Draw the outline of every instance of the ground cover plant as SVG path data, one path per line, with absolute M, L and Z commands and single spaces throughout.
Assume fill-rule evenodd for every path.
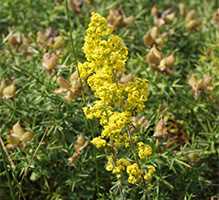
M 11 0 L 2 0 L 0 6 L 0 185 L 0 200 L 17 199 L 49 199 L 53 200 L 86 199 L 125 199 L 181 200 L 197 199 L 219 199 L 219 43 L 219 4 L 217 0 L 151 1 L 136 0 L 132 1 L 118 0 L 55 0 L 51 1 Z

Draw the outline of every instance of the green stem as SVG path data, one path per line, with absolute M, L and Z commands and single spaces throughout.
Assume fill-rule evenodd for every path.
M 70 29 L 69 38 L 70 36 L 71 46 L 74 58 L 76 59 L 77 56 L 74 42 L 72 34 L 73 32 L 73 27 L 71 22 L 71 18 L 69 13 L 68 2 L 69 1 L 65 0 L 66 11 L 66 15 L 68 19 Z M 95 177 L 96 183 L 95 185 L 97 193 L 99 193 L 98 183 L 99 181 L 99 177 L 97 167 L 98 163 L 97 162 L 97 151 L 95 151 Z M 86 104 L 86 100 L 84 90 L 83 82 L 81 78 L 79 69 L 77 64 L 76 63 L 76 68 L 80 82 L 82 89 L 82 99 L 83 103 L 82 108 L 84 104 L 85 106 Z M 94 125 L 89 122 L 91 121 L 85 120 L 86 126 L 90 130 L 92 131 L 92 139 L 96 130 L 95 131 Z
M 1 151 L 3 158 L 3 163 L 6 173 L 6 175 L 7 179 L 10 192 L 10 197 L 11 195 L 12 200 L 16 200 L 15 196 L 14 195 L 13 187 L 11 182 L 9 172 L 6 164 L 7 160 L 6 162 L 6 156 L 4 151 L 2 147 L 2 144 L 1 146 Z

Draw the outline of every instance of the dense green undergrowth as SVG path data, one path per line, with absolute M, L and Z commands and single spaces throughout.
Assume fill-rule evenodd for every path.
M 186 28 L 184 18 L 178 15 L 178 1 L 153 1 L 136 0 L 132 1 L 118 0 L 94 0 L 83 4 L 79 10 L 72 9 L 68 1 L 20 0 L 2 0 L 0 6 L 0 81 L 4 80 L 9 84 L 16 84 L 16 89 L 11 98 L 6 98 L 0 93 L 0 200 L 17 199 L 49 199 L 53 200 L 70 199 L 136 199 L 179 200 L 219 198 L 219 58 L 219 28 L 212 18 L 219 5 L 218 1 L 196 0 L 180 1 L 185 4 L 187 9 L 194 9 L 202 25 L 196 30 L 190 31 Z M 149 95 L 143 114 L 147 122 L 146 128 L 140 129 L 144 140 L 151 144 L 154 152 L 151 162 L 156 166 L 156 172 L 151 182 L 146 185 L 141 184 L 133 185 L 124 180 L 119 180 L 113 175 L 105 170 L 106 156 L 104 151 L 97 149 L 89 141 L 94 137 L 99 136 L 101 127 L 96 120 L 88 120 L 84 115 L 82 108 L 94 98 L 91 92 L 86 87 L 86 95 L 79 95 L 70 102 L 65 100 L 63 96 L 53 93 L 59 86 L 56 79 L 61 76 L 67 79 L 77 68 L 78 62 L 85 62 L 85 57 L 82 50 L 84 42 L 84 37 L 90 18 L 91 12 L 95 11 L 107 17 L 109 10 L 118 7 L 122 8 L 126 16 L 134 16 L 134 21 L 127 26 L 116 28 L 115 33 L 123 39 L 129 51 L 127 66 L 130 73 L 149 81 Z M 151 10 L 155 2 L 161 13 L 170 7 L 177 13 L 172 21 L 160 30 L 165 33 L 169 33 L 168 39 L 162 49 L 164 55 L 174 54 L 175 61 L 170 74 L 161 72 L 152 68 L 145 58 L 150 50 L 144 43 L 143 36 L 154 26 Z M 54 47 L 41 45 L 37 35 L 49 27 L 53 28 L 52 34 L 61 35 L 64 43 L 56 52 L 58 57 L 57 68 L 50 70 L 44 68 L 42 61 L 46 53 L 54 51 Z M 27 131 L 32 133 L 30 140 L 13 148 L 8 148 L 8 136 L 12 131 L 12 127 L 18 122 Z M 85 144 L 79 155 L 75 159 L 71 157 L 75 155 L 75 144 L 79 137 L 83 137 Z M 10 37 L 19 33 L 27 39 L 26 44 L 22 38 L 20 43 L 14 44 Z M 167 138 L 153 136 L 158 133 L 167 133 Z M 165 126 L 160 124 L 161 120 L 165 120 Z

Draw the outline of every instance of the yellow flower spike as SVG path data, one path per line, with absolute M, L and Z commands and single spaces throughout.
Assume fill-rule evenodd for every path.
M 112 29 L 108 27 L 106 19 L 96 13 L 92 13 L 91 21 L 86 32 L 85 41 L 83 48 L 86 58 L 86 62 L 78 64 L 80 76 L 87 84 L 90 88 L 94 95 L 96 100 L 89 105 L 83 108 L 84 113 L 87 119 L 98 119 L 103 128 L 101 135 L 95 138 L 90 142 L 98 148 L 105 148 L 110 151 L 113 149 L 118 155 L 123 147 L 129 148 L 130 140 L 137 142 L 138 138 L 136 134 L 130 135 L 127 133 L 133 115 L 144 110 L 144 104 L 148 97 L 148 81 L 143 79 L 138 78 L 131 75 L 125 77 L 124 74 L 128 74 L 125 68 L 125 64 L 127 60 L 128 50 L 121 38 L 112 34 Z M 141 179 L 143 173 L 137 163 L 130 164 L 129 161 L 123 158 L 116 160 L 114 158 L 114 154 L 107 157 L 106 170 L 110 171 L 118 177 L 120 177 L 125 170 L 129 176 L 128 181 L 133 184 L 138 183 Z M 154 30 L 153 36 L 156 35 Z

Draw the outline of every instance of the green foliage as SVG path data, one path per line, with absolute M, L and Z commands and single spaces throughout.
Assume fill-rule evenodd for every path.
M 116 199 L 152 199 L 156 200 L 181 199 L 209 199 L 213 196 L 219 196 L 218 190 L 219 186 L 219 95 L 218 27 L 214 26 L 211 19 L 218 6 L 218 1 L 196 0 L 183 1 L 188 7 L 196 9 L 203 23 L 201 30 L 194 32 L 187 32 L 182 18 L 178 19 L 166 29 L 175 29 L 173 33 L 163 49 L 166 54 L 175 52 L 176 61 L 173 75 L 163 74 L 152 70 L 144 60 L 144 56 L 148 51 L 143 42 L 143 36 L 152 27 L 153 19 L 150 13 L 153 3 L 152 1 L 137 0 L 129 1 L 95 0 L 90 4 L 83 5 L 79 14 L 66 8 L 67 1 L 60 1 L 2 0 L 0 6 L 0 80 L 7 79 L 16 79 L 16 97 L 6 100 L 0 98 L 0 134 L 2 141 L 0 155 L 0 199 L 49 199 L 53 200 L 70 199 Z M 105 170 L 105 155 L 90 144 L 83 149 L 80 156 L 71 167 L 67 159 L 75 153 L 74 144 L 81 133 L 87 141 L 100 133 L 100 127 L 96 121 L 87 121 L 81 108 L 86 104 L 81 96 L 69 104 L 53 92 L 58 87 L 53 78 L 60 75 L 67 77 L 76 70 L 76 66 L 79 61 L 84 61 L 84 56 L 82 50 L 84 34 L 89 21 L 90 13 L 94 10 L 107 17 L 109 9 L 120 5 L 127 16 L 134 15 L 135 21 L 131 26 L 118 28 L 115 32 L 122 38 L 129 49 L 129 58 L 127 65 L 130 72 L 148 80 L 150 87 L 150 93 L 144 114 L 149 122 L 144 139 L 153 145 L 155 152 L 156 176 L 147 187 L 133 186 L 122 180 L 118 180 Z M 59 31 L 65 37 L 65 45 L 59 62 L 63 67 L 58 68 L 54 74 L 50 75 L 42 69 L 42 58 L 45 51 L 36 46 L 36 33 L 50 26 Z M 159 140 L 152 136 L 159 119 L 171 112 L 174 117 L 170 119 L 171 123 L 180 123 L 180 130 L 186 134 L 189 140 L 179 146 L 178 141 L 168 148 Z M 30 143 L 24 148 L 18 148 L 10 151 L 3 149 L 7 143 L 7 136 L 14 124 L 19 121 L 27 129 L 33 132 L 34 136 Z M 10 47 L 6 38 L 10 31 L 22 33 L 32 39 L 30 46 L 35 50 L 30 58 Z M 188 81 L 188 77 L 193 74 L 200 78 L 209 73 L 213 79 L 214 90 L 208 93 L 203 93 L 195 99 Z M 164 0 L 156 3 L 162 11 L 170 6 L 176 7 L 178 1 Z

